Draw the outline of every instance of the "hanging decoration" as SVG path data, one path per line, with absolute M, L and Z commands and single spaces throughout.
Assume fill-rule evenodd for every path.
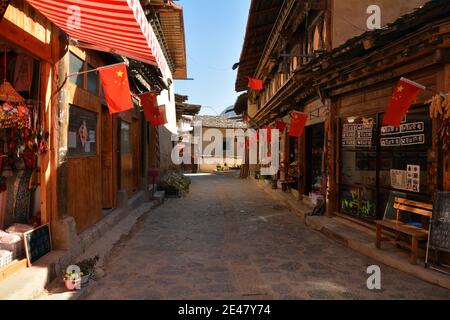
M 432 119 L 441 119 L 437 137 L 437 144 L 442 146 L 442 150 L 447 153 L 450 149 L 450 92 L 446 95 L 440 94 L 436 95 L 429 101 L 430 105 L 429 110 L 431 120 Z
M 383 125 L 388 126 L 400 127 L 401 122 L 408 110 L 415 100 L 417 96 L 421 91 L 426 90 L 425 87 L 415 82 L 405 78 L 401 78 L 394 90 L 393 96 L 392 96 L 390 104 L 383 119 Z
M 289 136 L 294 137 L 299 137 L 303 136 L 304 132 L 304 129 L 308 120 L 308 116 L 306 113 L 298 112 L 293 112 L 292 117 L 291 123 L 290 125 Z
M 283 134 L 286 128 L 286 123 L 282 120 L 277 120 L 276 123 L 275 127 L 279 130 L 281 134 Z
M 263 80 L 253 78 L 249 77 L 245 77 L 248 79 L 248 88 L 258 91 L 264 90 L 263 89 Z
M 133 109 L 133 106 L 128 78 L 127 69 L 125 63 L 121 63 L 119 64 L 98 68 L 100 78 L 103 86 L 105 97 L 110 113 L 111 114 L 117 113 Z
M 49 136 L 48 132 L 44 132 L 38 123 L 38 114 L 35 109 L 30 109 L 26 104 L 26 100 L 22 97 L 6 79 L 7 53 L 5 48 L 4 55 L 4 70 L 3 81 L 0 87 L 0 146 L 4 146 L 0 150 L 0 172 L 3 172 L 3 165 L 8 165 L 12 170 L 16 170 L 16 164 L 18 160 L 22 160 L 26 169 L 33 170 L 37 167 L 37 156 L 48 151 L 47 145 Z M 0 193 L 6 191 L 6 178 L 0 175 Z

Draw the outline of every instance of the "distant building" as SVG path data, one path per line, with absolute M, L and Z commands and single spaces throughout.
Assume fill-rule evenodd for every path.
M 199 160 L 199 171 L 204 172 L 213 172 L 218 166 L 222 167 L 233 167 L 240 166 L 243 161 L 242 157 L 237 156 L 237 138 L 232 139 L 226 136 L 227 129 L 246 129 L 247 125 L 243 122 L 222 115 L 220 116 L 194 116 L 194 124 L 201 123 L 203 134 L 201 144 L 197 139 L 193 138 L 194 148 L 197 153 L 197 157 Z M 216 149 L 211 156 L 206 148 L 212 143 L 211 140 L 205 140 L 205 132 L 209 129 L 215 129 L 220 131 L 223 136 L 222 152 L 218 154 Z M 234 157 L 227 157 L 227 151 L 234 147 Z

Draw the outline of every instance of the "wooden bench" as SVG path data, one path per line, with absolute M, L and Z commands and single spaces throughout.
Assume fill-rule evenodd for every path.
M 397 239 L 401 233 L 408 235 L 411 239 L 411 251 L 410 262 L 413 264 L 417 264 L 418 248 L 418 242 L 421 240 L 427 240 L 428 236 L 428 231 L 425 227 L 429 226 L 424 224 L 424 228 L 421 228 L 401 221 L 401 212 L 406 212 L 422 216 L 428 225 L 432 216 L 433 206 L 430 204 L 414 201 L 396 197 L 393 206 L 396 211 L 396 216 L 395 220 L 384 219 L 384 220 L 376 220 L 376 247 L 381 249 L 382 233 L 383 228 L 393 230 L 397 233 Z

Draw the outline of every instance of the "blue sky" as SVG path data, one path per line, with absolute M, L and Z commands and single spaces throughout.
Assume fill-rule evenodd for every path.
M 182 5 L 184 9 L 184 17 L 187 52 L 188 78 L 194 78 L 194 81 L 175 81 L 175 87 L 176 93 L 189 96 L 189 103 L 205 105 L 201 113 L 214 115 L 221 112 L 227 107 L 234 104 L 238 94 L 233 90 L 237 72 L 232 70 L 233 64 L 239 61 L 242 45 L 244 39 L 250 0 L 183 0 L 175 2 Z

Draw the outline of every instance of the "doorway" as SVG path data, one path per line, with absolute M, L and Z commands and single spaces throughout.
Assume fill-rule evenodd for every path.
M 324 123 L 313 125 L 306 128 L 305 145 L 306 150 L 305 165 L 305 195 L 309 196 L 313 194 L 320 195 L 322 186 L 322 169 L 324 146 Z

